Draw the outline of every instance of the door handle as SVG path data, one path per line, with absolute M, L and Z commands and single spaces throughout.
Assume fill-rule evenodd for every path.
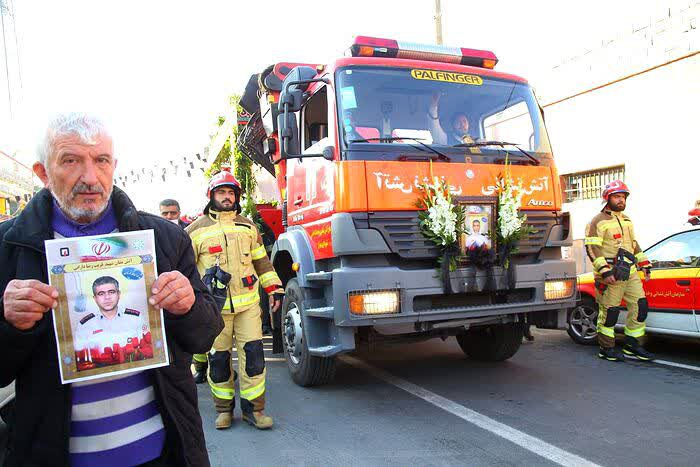
M 689 286 L 691 285 L 691 281 L 689 280 L 678 280 L 676 281 L 677 285 L 682 286 Z
M 299 205 L 303 203 L 303 199 L 300 197 L 298 197 L 294 202 L 293 204 L 295 205 Z

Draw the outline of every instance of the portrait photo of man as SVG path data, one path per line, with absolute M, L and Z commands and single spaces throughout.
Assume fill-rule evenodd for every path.
M 127 301 L 122 299 L 122 293 L 119 281 L 113 275 L 103 275 L 94 280 L 91 285 L 92 297 L 97 310 L 80 317 L 74 325 L 74 344 L 78 370 L 110 365 L 151 358 L 153 354 L 150 344 L 150 333 L 147 321 L 142 310 L 123 304 Z
M 469 229 L 470 234 L 466 238 L 464 243 L 467 249 L 485 247 L 490 248 L 490 240 L 487 235 L 487 228 L 481 220 L 477 218 L 472 218 Z

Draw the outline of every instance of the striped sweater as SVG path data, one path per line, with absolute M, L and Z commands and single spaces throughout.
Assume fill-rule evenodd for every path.
M 139 465 L 161 456 L 165 440 L 165 430 L 155 397 L 150 371 L 140 372 L 103 378 L 72 384 L 72 402 L 69 452 L 72 467 L 94 466 L 105 467 Z M 55 201 L 53 206 L 52 225 L 55 237 L 74 237 L 112 233 L 118 231 L 116 215 L 110 202 L 103 215 L 96 221 L 90 224 L 78 224 L 65 217 Z
M 72 384 L 72 411 L 70 437 L 70 457 L 72 467 L 93 466 L 105 467 L 138 465 L 156 458 L 161 455 L 165 439 L 165 432 L 161 416 L 158 409 L 153 386 L 148 371 L 133 373 Z

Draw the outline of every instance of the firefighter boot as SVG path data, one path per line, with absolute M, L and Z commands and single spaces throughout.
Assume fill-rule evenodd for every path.
M 219 412 L 215 421 L 215 427 L 219 430 L 231 428 L 233 417 L 231 412 L 221 412 L 220 414 Z
M 625 336 L 625 344 L 623 348 L 623 351 L 625 355 L 633 356 L 642 361 L 651 361 L 655 359 L 655 356 L 650 352 L 646 350 L 641 346 L 636 338 L 629 336 Z
M 248 413 L 243 412 L 242 419 L 249 424 L 256 427 L 258 429 L 263 430 L 271 428 L 273 425 L 273 419 L 269 416 L 265 415 L 262 411 L 255 411 Z
M 201 384 L 207 381 L 207 371 L 208 365 L 207 358 L 206 354 L 194 354 L 192 362 L 194 369 L 193 377 L 196 384 Z
M 207 376 L 206 378 L 207 373 L 207 369 L 205 368 L 202 370 L 196 370 L 193 376 L 194 380 L 196 384 L 201 384 L 207 381 Z
M 600 347 L 598 355 L 599 358 L 610 361 L 619 362 L 626 360 L 623 354 L 618 348 L 614 347 Z
M 202 370 L 196 370 L 193 376 L 195 384 L 201 384 L 207 381 L 206 376 L 206 369 Z

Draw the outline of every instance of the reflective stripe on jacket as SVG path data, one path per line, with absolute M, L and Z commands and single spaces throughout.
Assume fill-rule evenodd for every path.
M 629 217 L 620 212 L 615 212 L 606 208 L 593 218 L 586 230 L 585 246 L 587 253 L 593 265 L 596 276 L 604 275 L 611 271 L 612 267 L 609 260 L 616 258 L 619 248 L 622 248 L 635 255 L 638 268 L 650 267 L 650 263 L 641 249 L 634 234 L 633 224 Z
M 208 214 L 200 217 L 186 229 L 191 238 L 198 270 L 202 276 L 206 269 L 218 263 L 222 269 L 233 276 L 229 284 L 230 299 L 226 303 L 223 310 L 237 310 L 241 311 L 259 303 L 258 285 L 260 284 L 268 294 L 283 292 L 281 281 L 271 265 L 256 225 L 248 219 L 234 212 L 221 212 L 210 210 Z

